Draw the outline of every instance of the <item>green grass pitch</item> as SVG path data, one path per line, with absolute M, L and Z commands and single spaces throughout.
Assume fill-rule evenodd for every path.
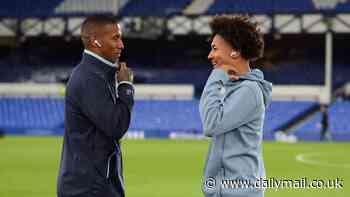
M 123 144 L 126 190 L 127 197 L 192 197 L 203 196 L 200 189 L 203 169 L 208 144 L 208 140 L 125 140 Z M 350 196 L 350 159 L 349 155 L 350 143 L 308 143 L 286 144 L 271 142 L 264 142 L 264 159 L 268 178 L 273 177 L 277 179 L 300 179 L 304 177 L 321 179 L 325 180 L 339 178 L 343 180 L 343 189 L 337 189 L 268 189 L 265 194 L 266 197 L 309 197 L 313 196 L 322 197 L 345 197 Z M 61 150 L 62 137 L 11 137 L 0 138 L 0 197 L 56 197 L 56 179 Z M 304 153 L 304 159 L 307 163 L 297 161 L 296 156 Z

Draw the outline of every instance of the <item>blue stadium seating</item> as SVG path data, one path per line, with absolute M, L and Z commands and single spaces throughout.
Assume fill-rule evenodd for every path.
M 1 2 L 0 11 L 0 16 L 11 17 L 21 17 L 44 16 L 48 16 L 53 15 L 54 10 L 57 5 L 64 0 L 37 0 L 33 1 L 17 0 L 12 0 L 10 1 L 3 1 Z
M 230 0 L 232 1 L 224 0 L 216 0 L 212 6 L 208 9 L 207 13 L 210 14 L 233 13 L 241 13 L 262 14 L 285 13 L 291 13 L 295 14 L 300 13 L 311 13 L 320 12 L 316 7 L 320 7 L 322 7 L 321 13 L 322 12 L 348 12 L 350 8 L 350 2 L 340 3 L 337 4 L 334 9 L 325 8 L 329 6 L 328 5 L 334 3 L 331 1 L 322 1 L 323 5 L 319 6 L 320 3 L 316 6 L 315 5 L 312 0 L 297 0 L 299 1 L 291 0 L 284 0 L 280 1 L 276 0 L 263 0 L 265 1 L 257 0 Z
M 132 119 L 130 130 L 134 130 L 138 131 L 142 130 L 146 132 L 146 137 L 168 137 L 170 132 L 182 132 L 196 134 L 201 134 L 202 132 L 201 123 L 198 110 L 198 100 L 182 101 L 169 100 L 165 101 L 154 101 L 142 100 L 135 103 L 134 113 Z
M 132 0 L 127 3 L 122 9 L 119 14 L 122 16 L 164 16 L 176 14 L 180 14 L 185 7 L 186 6 L 190 4 L 192 0 L 166 0 L 168 1 L 162 0 Z
M 11 133 L 18 134 L 23 134 L 32 132 L 32 130 L 36 130 L 41 132 L 46 130 L 50 135 L 53 129 L 58 129 L 63 127 L 64 109 L 63 104 L 63 100 L 59 98 L 14 98 L 2 97 L 0 100 L 0 128 L 4 129 L 6 132 L 10 131 Z
M 319 85 L 324 84 L 324 76 L 325 70 L 324 65 L 320 64 L 282 64 L 284 65 L 279 65 L 274 69 L 267 69 L 263 70 L 266 79 L 267 79 L 275 84 L 294 85 Z M 341 72 L 346 72 L 346 71 L 350 72 L 350 69 L 344 68 L 342 66 Z M 348 81 L 345 77 L 342 81 Z M 338 65 L 333 66 L 338 68 Z
M 319 12 L 313 2 L 313 0 L 285 0 L 281 1 L 273 0 L 215 0 L 212 6 L 207 10 L 207 14 L 232 13 L 245 13 L 260 14 L 283 13 L 310 13 Z M 165 16 L 175 14 L 181 14 L 182 12 L 193 0 L 130 0 L 120 11 L 120 16 Z M 3 1 L 0 10 L 0 16 L 7 17 L 33 17 L 61 15 L 63 14 L 55 13 L 55 9 L 63 0 L 36 0 L 35 2 L 28 0 L 14 0 L 10 1 Z M 350 12 L 350 2 L 339 2 L 334 9 L 326 10 L 321 11 L 334 12 Z M 69 12 L 62 15 L 90 14 L 88 13 L 95 14 L 99 9 L 94 10 L 87 10 L 87 12 Z M 332 5 L 332 0 L 327 3 Z M 84 8 L 84 4 L 82 4 L 82 9 Z M 319 2 L 324 3 L 328 1 Z
M 193 84 L 197 90 L 201 90 L 203 87 L 212 69 L 207 65 L 192 67 L 189 66 L 185 67 L 178 67 L 174 68 L 170 67 L 156 68 L 150 68 L 142 64 L 128 63 L 134 67 L 136 78 L 143 78 L 142 83 L 153 84 L 165 83 L 176 84 Z M 325 69 L 323 65 L 309 64 L 301 64 L 299 65 L 279 65 L 274 69 L 265 69 L 263 70 L 265 78 L 266 79 L 274 84 L 283 85 L 320 85 L 324 84 L 324 71 Z M 43 73 L 57 75 L 57 70 L 66 70 L 68 76 L 70 71 L 76 63 L 71 63 L 71 62 L 64 64 L 53 63 L 46 65 L 25 65 L 1 62 L 0 60 L 0 82 L 19 82 L 31 80 L 32 81 L 36 81 L 33 75 L 34 72 L 46 71 Z M 349 81 L 350 71 L 350 66 L 346 65 L 337 64 L 333 66 L 333 87 L 339 87 Z M 45 81 L 49 83 L 53 81 Z
M 337 101 L 330 106 L 328 110 L 329 114 L 329 130 L 331 133 L 333 139 L 339 141 L 350 140 L 349 116 L 350 112 L 350 101 Z M 298 126 L 292 130 L 296 135 L 299 138 L 303 140 L 319 140 L 320 138 L 321 122 L 321 118 L 322 114 L 318 111 L 313 117 L 302 124 Z
M 18 64 L 14 65 L 6 63 L 2 63 L 0 60 L 0 82 L 5 82 L 5 83 L 29 81 L 34 70 L 33 68 L 27 65 L 20 65 Z
M 269 132 L 265 134 L 270 136 L 271 138 L 274 132 L 282 127 L 299 116 L 303 115 L 304 113 L 316 105 L 316 102 L 308 101 L 273 101 L 268 109 L 266 113 L 264 129 L 265 132 Z
M 130 130 L 145 130 L 145 131 L 162 133 L 163 132 L 168 133 L 172 131 L 195 133 L 196 134 L 201 133 L 202 129 L 198 109 L 198 101 L 195 100 L 191 101 L 137 101 L 135 105 L 134 113 L 131 125 Z M 268 109 L 264 129 L 264 135 L 265 139 L 273 139 L 273 133 L 281 127 L 317 104 L 315 102 L 285 101 L 273 101 Z
M 64 103 L 62 98 L 18 98 L 0 97 L 0 128 L 4 129 L 7 134 L 56 134 L 61 135 L 63 131 Z M 202 129 L 198 109 L 198 100 L 181 101 L 169 100 L 160 101 L 140 100 L 135 102 L 134 111 L 131 122 L 130 130 L 135 131 L 144 131 L 147 137 L 168 137 L 171 132 L 180 132 L 194 134 L 202 134 Z M 282 126 L 307 110 L 315 104 L 314 102 L 278 101 L 273 101 L 267 112 L 264 130 L 264 135 L 265 139 L 273 139 L 273 133 Z
M 272 6 L 274 1 L 272 0 L 267 0 L 263 1 L 259 0 L 237 0 L 233 1 L 221 0 L 216 0 L 213 5 L 209 8 L 207 12 L 208 14 L 229 13 L 238 13 L 236 12 L 243 13 L 254 13 L 258 14 L 265 13 L 269 13 L 273 12 L 273 8 Z

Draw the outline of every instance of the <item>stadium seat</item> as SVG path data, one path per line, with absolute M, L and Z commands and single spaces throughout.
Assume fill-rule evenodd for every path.
M 20 132 L 24 134 L 30 130 L 51 130 L 63 127 L 64 113 L 63 100 L 59 98 L 25 98 L 17 97 L 19 98 L 2 97 L 0 100 L 0 128 L 4 129 L 8 132 L 13 132 L 15 133 Z
M 55 7 L 61 2 L 64 0 L 49 0 L 51 1 L 43 0 L 36 0 L 35 3 L 32 1 L 14 0 L 10 0 L 12 1 L 2 1 L 0 9 L 0 16 L 11 17 L 31 17 L 46 16 L 53 15 Z
M 182 10 L 193 0 L 166 0 L 168 1 L 160 0 L 132 0 L 127 3 L 122 9 L 119 14 L 119 15 L 124 16 L 164 16 L 183 13 L 182 12 Z
M 350 140 L 350 132 L 349 119 L 348 115 L 350 112 L 350 101 L 337 101 L 329 106 L 328 110 L 329 116 L 329 130 L 331 133 L 333 139 L 339 141 L 343 141 Z M 323 115 L 319 112 L 313 116 L 309 119 L 292 130 L 296 135 L 299 139 L 306 140 L 320 140 L 321 120 L 321 116 Z
M 292 13 L 294 14 L 299 13 L 313 13 L 319 11 L 318 8 L 322 6 L 322 9 L 333 6 L 329 6 L 335 2 L 329 1 L 318 1 L 316 6 L 314 1 L 310 0 L 301 0 L 297 1 L 293 0 L 285 0 L 281 1 L 271 0 L 263 0 L 265 1 L 257 0 L 237 0 L 233 1 L 221 0 L 216 0 L 212 6 L 208 9 L 207 13 L 210 14 L 235 13 L 243 13 L 260 14 L 287 13 L 285 14 Z M 350 6 L 349 2 L 343 2 L 337 5 L 332 11 L 337 11 L 339 12 L 348 10 Z
M 160 136 L 167 137 L 172 132 L 180 132 L 194 134 L 202 134 L 202 126 L 199 115 L 198 106 L 198 100 L 190 100 L 186 101 L 174 100 L 139 100 L 135 102 L 135 106 L 129 130 L 138 131 L 144 131 L 147 137 L 148 133 L 152 133 Z M 62 98 L 28 98 L 0 97 L 0 128 L 3 128 L 9 134 L 25 134 L 29 131 L 34 135 L 36 130 L 41 134 L 42 130 L 47 130 L 45 134 L 62 134 L 64 119 L 64 102 Z M 266 114 L 264 129 L 264 133 L 265 139 L 273 139 L 273 133 L 280 128 L 302 114 L 316 104 L 313 102 L 287 101 L 273 101 Z M 59 131 L 62 133 L 57 133 Z

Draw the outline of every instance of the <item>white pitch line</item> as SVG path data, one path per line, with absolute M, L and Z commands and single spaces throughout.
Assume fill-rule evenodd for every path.
M 303 163 L 305 163 L 311 165 L 321 166 L 328 167 L 345 168 L 350 168 L 350 164 L 343 164 L 327 162 L 323 162 L 312 159 L 310 159 L 310 157 L 318 155 L 321 155 L 325 153 L 301 153 L 296 156 L 296 161 Z

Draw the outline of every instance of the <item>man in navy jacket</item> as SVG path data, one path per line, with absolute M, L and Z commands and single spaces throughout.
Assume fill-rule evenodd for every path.
M 65 130 L 60 167 L 58 176 L 57 191 L 58 197 L 85 197 L 89 196 L 104 197 L 125 197 L 122 169 L 122 160 L 120 143 L 119 142 L 129 127 L 134 100 L 133 75 L 131 70 L 127 67 L 125 63 L 118 63 L 121 52 L 124 47 L 121 37 L 122 35 L 120 26 L 113 17 L 99 15 L 88 17 L 82 25 L 81 36 L 85 48 L 81 62 L 74 69 L 67 86 L 65 100 Z

